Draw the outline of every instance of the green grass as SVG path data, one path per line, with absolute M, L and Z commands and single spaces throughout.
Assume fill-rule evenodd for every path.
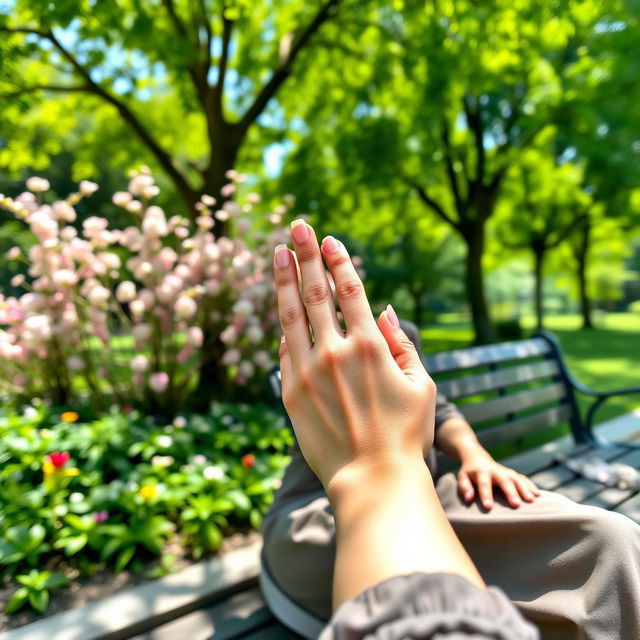
M 570 370 L 580 381 L 597 390 L 609 390 L 632 386 L 640 387 L 640 315 L 628 313 L 613 313 L 596 316 L 597 329 L 582 330 L 579 315 L 549 316 L 545 319 L 545 327 L 555 333 L 560 341 Z M 457 318 L 444 317 L 438 323 L 422 329 L 424 351 L 429 353 L 470 346 L 473 334 L 470 325 Z M 596 417 L 597 423 L 631 411 L 640 407 L 640 394 L 612 398 L 602 406 Z M 562 427 L 552 430 L 532 436 L 523 443 L 523 447 L 536 446 L 566 433 L 568 429 Z M 527 333 L 532 332 L 535 325 L 534 318 L 523 318 L 522 325 Z M 583 413 L 589 404 L 589 398 L 580 397 L 579 401 Z M 505 450 L 500 452 L 501 456 L 514 452 Z

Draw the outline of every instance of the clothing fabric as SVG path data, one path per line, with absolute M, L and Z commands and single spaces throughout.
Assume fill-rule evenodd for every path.
M 397 576 L 381 582 L 340 607 L 320 636 L 320 640 L 433 640 L 535 640 L 539 637 L 535 627 L 525 621 L 502 592 L 494 588 L 480 589 L 459 576 L 451 574 L 434 574 L 416 573 L 409 575 Z
M 594 507 L 580 505 L 561 495 L 545 491 L 533 502 L 512 510 L 498 491 L 493 509 L 488 513 L 476 502 L 467 505 L 458 494 L 456 476 L 450 472 L 436 482 L 437 493 L 452 526 L 486 582 L 501 588 L 526 618 L 536 624 L 544 640 L 636 640 L 640 635 L 640 527 L 626 516 Z M 330 505 L 319 482 L 295 445 L 282 485 L 265 517 L 263 560 L 272 578 L 287 595 L 306 610 L 324 620 L 331 617 L 331 596 L 335 547 L 335 524 Z

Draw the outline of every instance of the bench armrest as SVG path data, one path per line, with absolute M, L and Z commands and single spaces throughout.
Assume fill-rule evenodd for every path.
M 596 446 L 604 448 L 617 448 L 640 449 L 640 443 L 630 443 L 609 441 L 595 435 L 593 430 L 595 415 L 597 411 L 605 401 L 616 396 L 636 394 L 640 395 L 640 386 L 629 387 L 608 391 L 601 391 L 595 390 L 579 381 L 569 370 L 565 362 L 561 346 L 556 336 L 551 332 L 544 330 L 536 332 L 536 336 L 546 339 L 552 346 L 554 353 L 561 367 L 561 374 L 570 386 L 576 391 L 584 395 L 596 398 L 588 408 L 583 425 L 584 434 L 589 442 Z

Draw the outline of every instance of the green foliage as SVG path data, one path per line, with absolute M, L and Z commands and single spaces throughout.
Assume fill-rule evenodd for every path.
M 73 565 L 86 572 L 104 564 L 118 571 L 130 566 L 139 571 L 149 559 L 162 556 L 166 543 L 172 539 L 185 545 L 194 559 L 218 550 L 225 535 L 251 527 L 258 528 L 288 460 L 286 451 L 293 439 L 282 417 L 264 405 L 217 403 L 205 414 L 177 417 L 171 425 L 136 412 L 116 409 L 96 420 L 62 421 L 58 410 L 28 407 L 22 412 L 0 411 L 0 574 L 23 585 L 12 599 L 11 610 L 16 610 L 28 601 L 36 608 L 46 606 L 48 589 L 54 587 L 52 581 L 32 574 L 20 580 L 23 570 L 43 566 L 57 555 L 64 554 Z M 53 451 L 70 453 L 70 458 L 57 467 L 51 465 Z M 50 476 L 65 476 L 65 482 L 45 482 Z M 168 560 L 159 570 L 168 571 Z
M 66 577 L 58 573 L 54 573 L 47 571 L 39 571 L 32 569 L 28 574 L 18 575 L 15 580 L 22 586 L 17 589 L 6 604 L 5 611 L 10 614 L 14 613 L 28 603 L 33 609 L 39 613 L 44 613 L 48 607 L 50 590 L 65 586 L 70 581 Z

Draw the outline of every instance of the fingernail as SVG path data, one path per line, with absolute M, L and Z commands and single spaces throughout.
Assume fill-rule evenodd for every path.
M 339 243 L 333 236 L 328 236 L 323 239 L 322 247 L 326 253 L 331 253 L 336 252 L 339 248 Z
M 520 499 L 516 498 L 513 498 L 512 500 L 512 504 L 515 506 L 520 506 L 521 504 L 521 503 Z
M 285 244 L 281 244 L 275 247 L 275 262 L 277 267 L 282 268 L 288 267 L 290 263 L 290 253 L 288 248 Z
M 297 243 L 301 244 L 305 242 L 309 239 L 310 235 L 309 227 L 304 220 L 294 220 L 291 224 L 292 234 L 294 239 Z
M 398 318 L 396 313 L 391 304 L 388 304 L 387 309 L 386 307 L 387 315 L 387 316 L 390 322 L 394 327 L 399 328 L 400 326 Z
M 483 506 L 487 509 L 489 509 L 491 508 L 493 504 L 492 501 L 488 500 L 486 500 L 483 502 Z
M 472 492 L 470 491 L 469 491 L 464 494 L 465 501 L 466 500 L 470 500 L 472 496 Z

